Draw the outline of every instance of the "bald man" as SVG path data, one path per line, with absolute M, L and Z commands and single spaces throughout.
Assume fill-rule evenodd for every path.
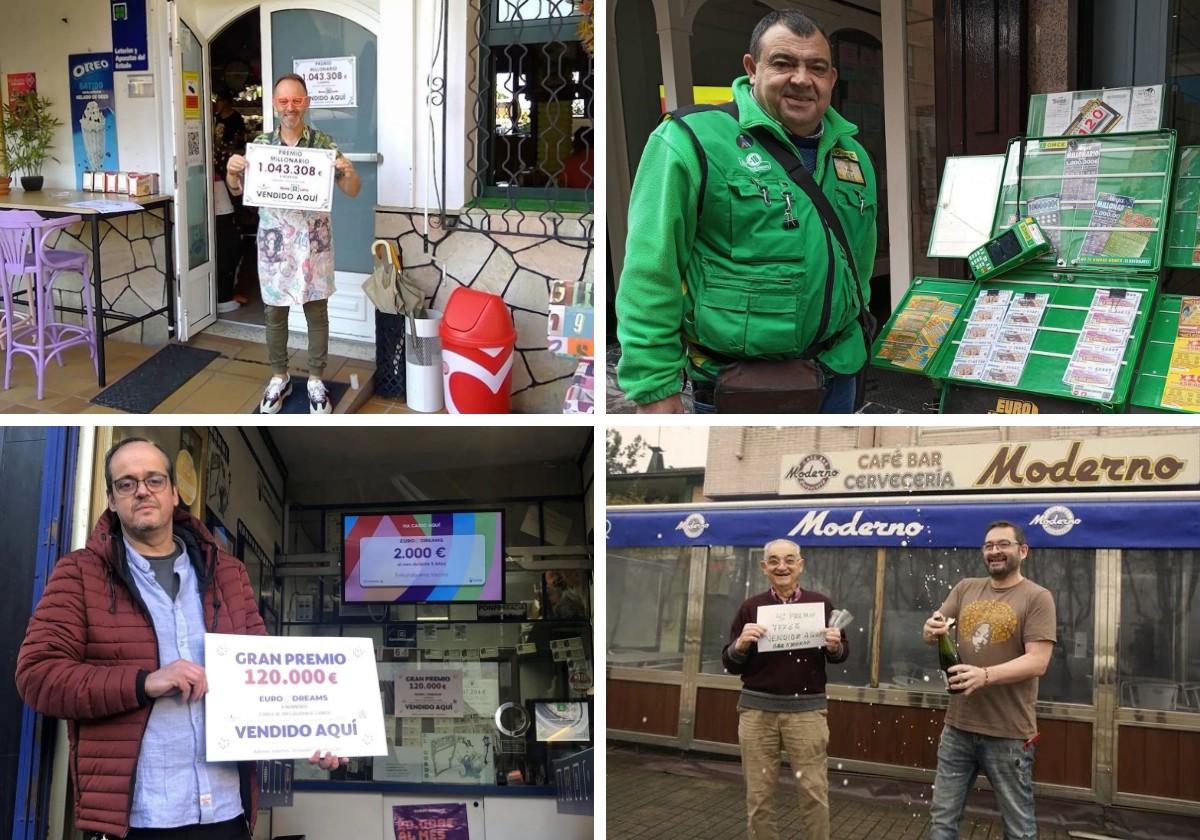
M 805 562 L 797 543 L 778 538 L 766 544 L 760 566 L 769 583 L 769 589 L 746 600 L 736 612 L 722 659 L 727 671 L 742 677 L 743 687 L 739 700 L 739 739 L 747 791 L 748 837 L 752 840 L 777 840 L 779 834 L 774 804 L 781 750 L 786 750 L 796 783 L 803 835 L 811 840 L 830 840 L 830 825 L 826 760 L 829 735 L 826 696 L 826 664 L 846 661 L 850 650 L 843 631 L 829 627 L 833 605 L 826 595 L 798 586 Z M 803 603 L 822 604 L 825 628 L 824 647 L 759 652 L 758 643 L 769 635 L 767 628 L 756 622 L 759 607 Z

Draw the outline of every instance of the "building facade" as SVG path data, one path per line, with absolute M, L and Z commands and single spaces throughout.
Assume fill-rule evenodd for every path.
M 1031 549 L 1022 573 L 1055 594 L 1059 639 L 1039 692 L 1037 715 L 1041 735 L 1035 772 L 1038 794 L 1093 806 L 1122 806 L 1162 814 L 1200 817 L 1200 792 L 1188 768 L 1200 741 L 1200 664 L 1197 607 L 1200 435 L 1185 427 L 901 427 L 711 428 L 702 503 L 609 506 L 606 525 L 608 552 L 608 732 L 611 739 L 736 755 L 738 678 L 724 673 L 720 660 L 736 607 L 765 586 L 757 563 L 769 538 L 796 539 L 807 561 L 800 585 L 829 594 L 836 606 L 853 612 L 850 660 L 829 670 L 830 762 L 864 776 L 931 782 L 947 698 L 934 651 L 920 640 L 921 625 L 959 579 L 984 575 L 978 545 L 989 521 L 1005 519 L 1023 526 Z

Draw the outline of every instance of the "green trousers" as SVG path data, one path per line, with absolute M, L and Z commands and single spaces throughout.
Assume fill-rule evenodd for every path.
M 307 324 L 309 375 L 319 378 L 323 376 L 328 354 L 329 321 L 328 316 L 328 299 L 321 299 L 304 304 L 303 308 Z M 266 332 L 269 364 L 274 374 L 286 376 L 288 369 L 288 319 L 290 307 L 266 305 Z

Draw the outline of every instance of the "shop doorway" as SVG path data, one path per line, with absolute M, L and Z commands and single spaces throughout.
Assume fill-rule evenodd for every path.
M 256 244 L 258 213 L 256 208 L 245 206 L 240 198 L 229 197 L 223 185 L 225 164 L 231 154 L 244 154 L 246 144 L 263 130 L 263 77 L 262 73 L 260 12 L 254 9 L 234 20 L 214 36 L 210 46 L 210 73 L 212 77 L 214 181 L 214 226 L 216 230 L 218 317 L 224 321 L 263 326 L 265 315 L 257 277 Z
M 238 113 L 245 122 L 247 141 L 276 127 L 269 89 L 274 79 L 297 70 L 297 63 L 313 59 L 337 59 L 340 68 L 352 68 L 354 103 L 332 107 L 309 106 L 307 124 L 331 135 L 359 173 L 363 188 L 353 200 L 334 190 L 333 219 L 336 291 L 329 303 L 330 335 L 358 341 L 374 342 L 374 311 L 360 287 L 371 270 L 370 246 L 374 230 L 374 209 L 378 196 L 377 85 L 377 21 L 344 3 L 323 3 L 321 11 L 292 2 L 264 3 L 226 24 L 213 37 L 209 60 L 214 96 L 223 91 L 236 97 L 225 113 Z M 236 250 L 237 267 L 234 293 L 246 300 L 239 308 L 220 313 L 221 320 L 262 327 L 265 315 L 258 287 L 256 256 L 257 209 L 233 202 L 238 240 L 228 248 Z M 294 306 L 288 328 L 301 334 L 308 329 L 301 309 Z M 214 140 L 215 166 L 224 152 Z
M 195 0 L 182 0 L 169 5 L 171 50 L 171 123 L 173 127 L 175 171 L 174 181 L 177 234 L 173 243 L 179 279 L 177 325 L 177 339 L 185 341 L 216 321 L 212 241 L 210 151 L 206 97 L 209 86 L 206 57 L 208 46 L 196 24 L 198 10 Z

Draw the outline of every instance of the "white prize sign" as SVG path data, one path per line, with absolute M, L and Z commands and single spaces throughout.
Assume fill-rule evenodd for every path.
M 405 671 L 395 677 L 395 714 L 399 717 L 438 717 L 459 718 L 463 717 L 464 682 L 462 670 L 432 671 Z
M 757 642 L 757 649 L 761 652 L 766 652 L 819 647 L 825 647 L 824 603 L 803 603 L 760 606 L 757 611 L 756 623 L 766 627 L 766 635 Z
M 205 634 L 205 668 L 210 692 L 206 695 L 206 753 L 208 761 L 229 761 L 308 758 L 316 751 L 347 757 L 388 755 L 388 750 L 372 640 L 368 638 L 293 637 Z
M 305 79 L 311 108 L 343 108 L 356 107 L 356 56 L 313 59 L 293 59 L 293 72 Z
M 336 154 L 335 150 L 271 145 L 259 143 L 247 144 L 245 156 L 248 163 L 245 172 L 244 201 L 247 205 L 328 212 L 331 208 Z

